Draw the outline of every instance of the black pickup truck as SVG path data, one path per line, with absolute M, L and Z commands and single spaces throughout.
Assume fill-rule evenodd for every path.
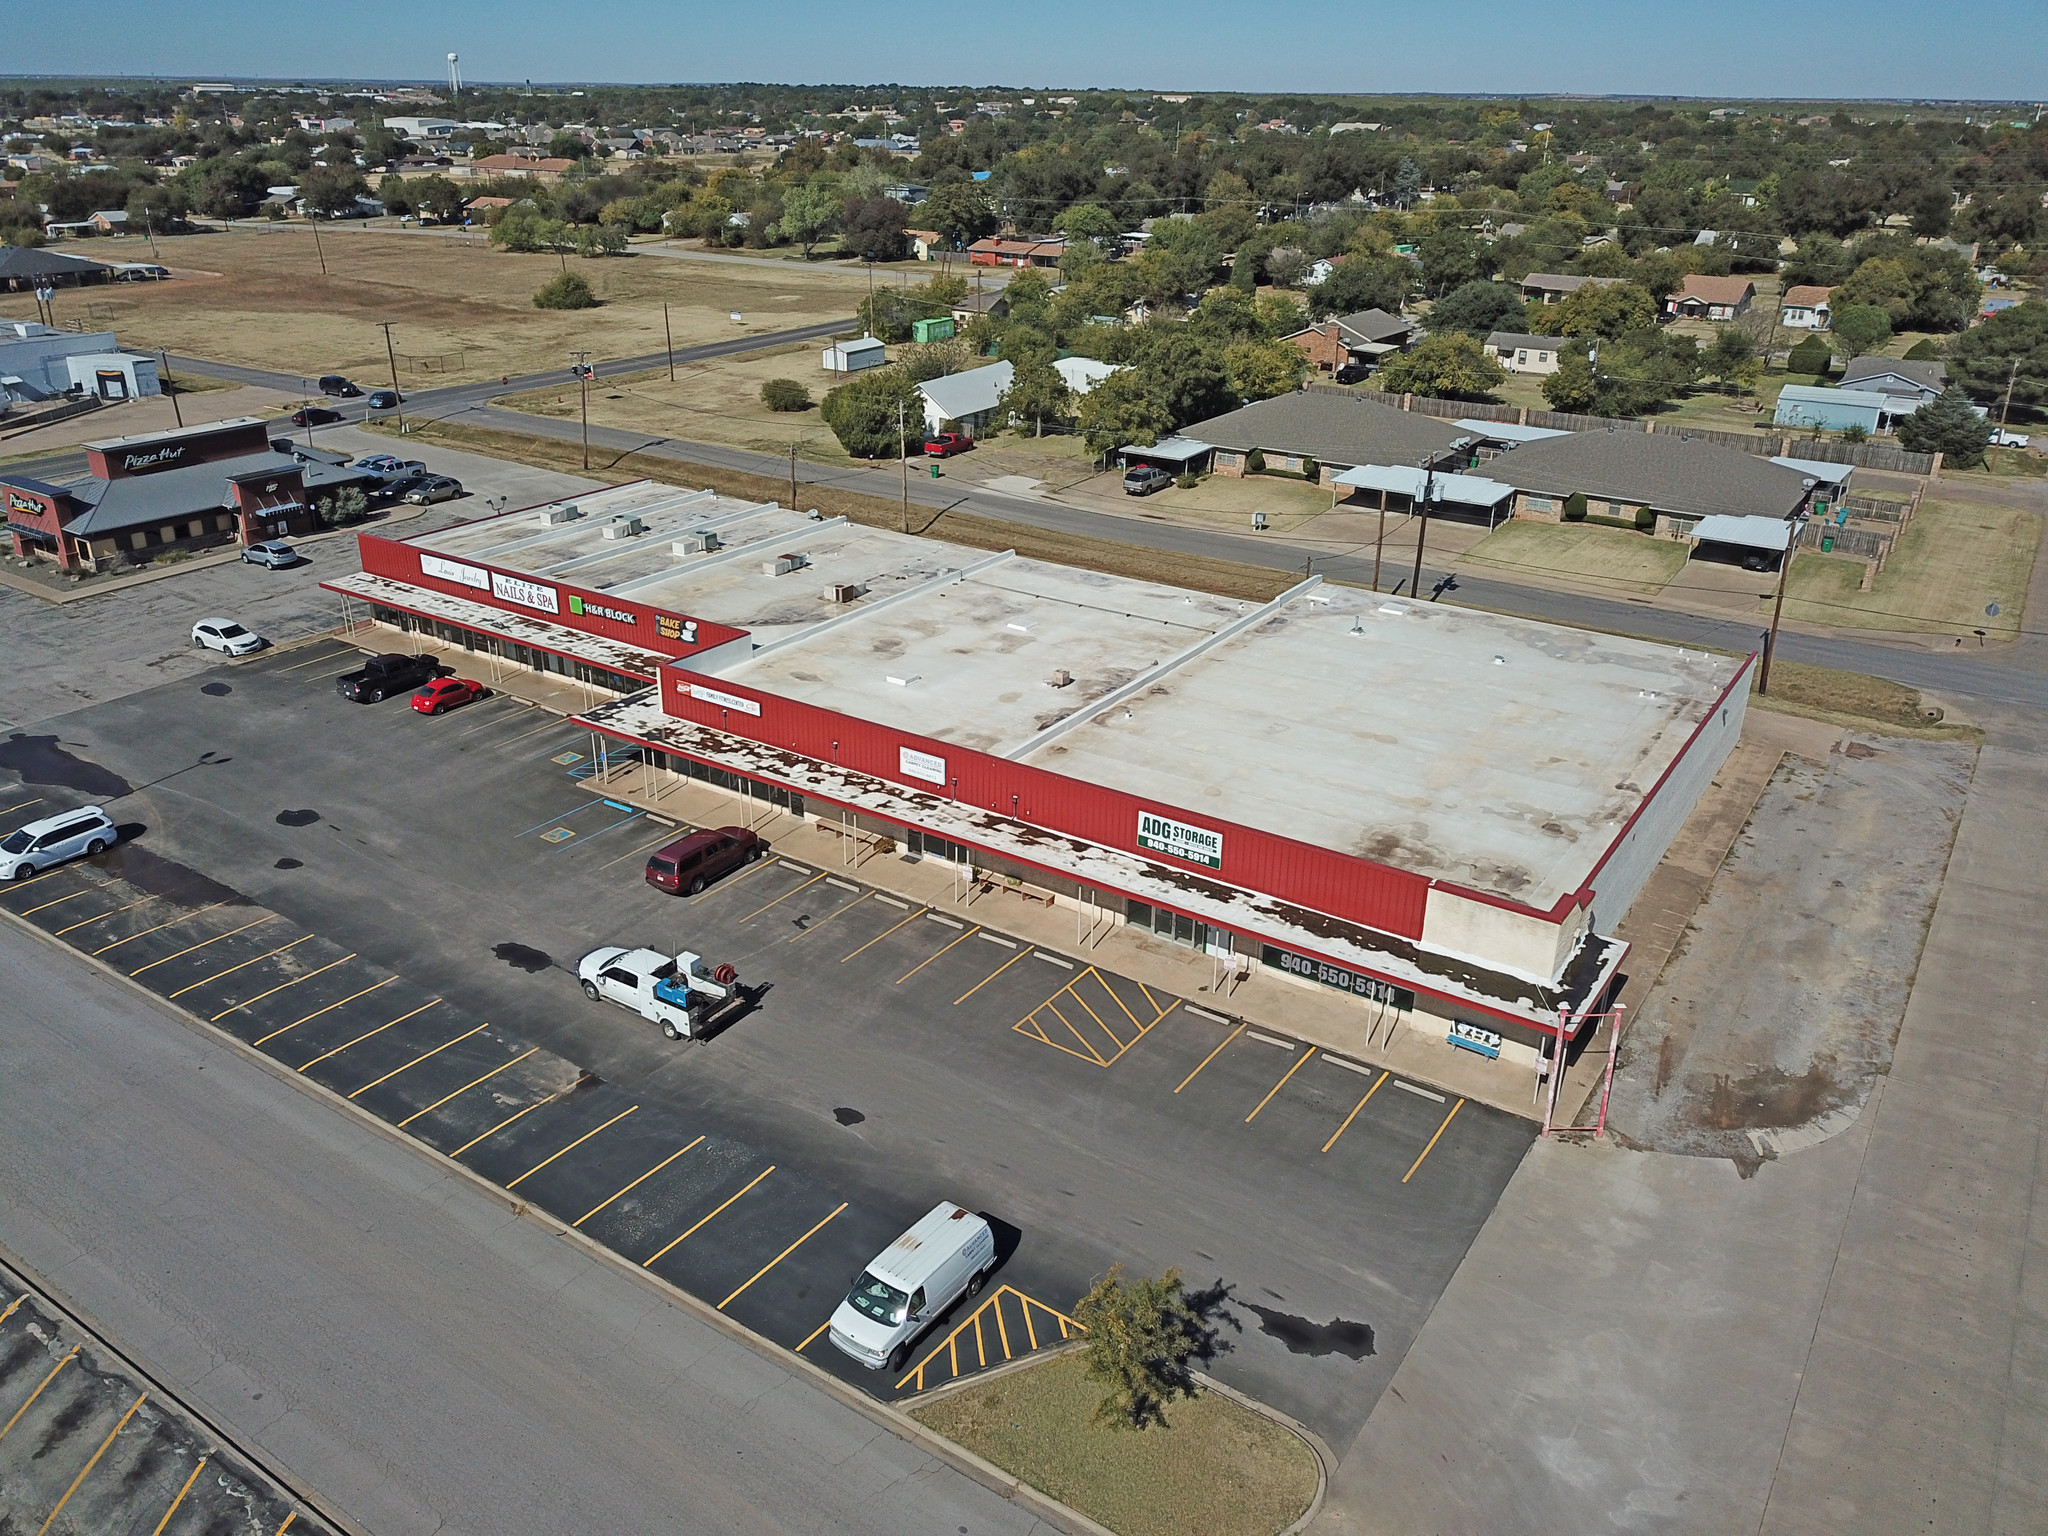
M 404 655 L 395 653 L 373 656 L 363 668 L 336 677 L 336 691 L 341 697 L 361 703 L 376 703 L 391 695 L 408 691 L 449 671 L 429 655 Z

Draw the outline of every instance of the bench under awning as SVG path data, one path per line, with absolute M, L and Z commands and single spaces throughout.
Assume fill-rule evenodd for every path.
M 1762 516 L 1741 516 L 1714 514 L 1702 518 L 1690 531 L 1697 541 L 1727 544 L 1779 553 L 1790 547 L 1791 525 L 1788 521 Z

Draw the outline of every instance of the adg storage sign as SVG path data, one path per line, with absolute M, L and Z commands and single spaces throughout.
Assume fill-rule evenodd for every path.
M 1220 869 L 1223 838 L 1220 832 L 1178 822 L 1149 812 L 1139 812 L 1137 842 L 1140 847 L 1213 869 Z

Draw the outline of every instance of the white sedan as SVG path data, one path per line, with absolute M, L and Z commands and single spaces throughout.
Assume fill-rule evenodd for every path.
M 191 637 L 193 642 L 205 648 L 219 651 L 230 656 L 241 656 L 257 650 L 265 644 L 261 636 L 230 619 L 215 617 L 201 620 L 192 627 Z

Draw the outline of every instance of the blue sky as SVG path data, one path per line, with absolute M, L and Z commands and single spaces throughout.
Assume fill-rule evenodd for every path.
M 1036 87 L 1116 86 L 1158 90 L 1655 93 L 1732 96 L 2029 98 L 2048 93 L 2048 4 L 2040 0 L 1979 0 L 1969 5 L 1909 0 L 1718 0 L 1710 5 L 1627 0 L 1436 0 L 1428 5 L 1352 0 L 1033 0 L 1028 5 L 917 11 L 808 0 L 686 5 L 663 0 L 367 0 L 325 6 L 245 0 L 70 0 L 7 27 L 0 68 L 12 73 L 294 77 L 434 78 L 457 49 L 466 79 L 557 81 L 765 80 L 779 82 L 991 83 Z

